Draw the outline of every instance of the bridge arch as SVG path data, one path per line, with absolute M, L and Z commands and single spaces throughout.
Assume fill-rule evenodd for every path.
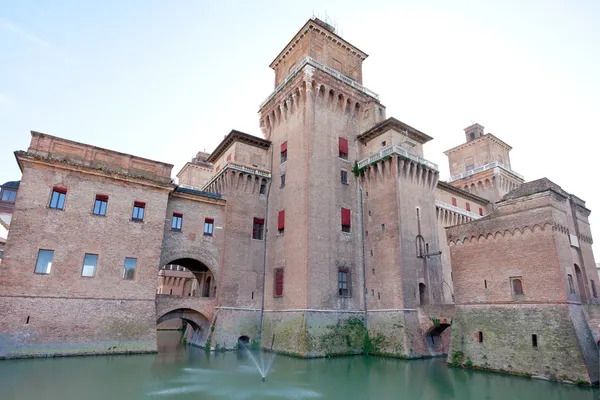
M 179 308 L 167 312 L 157 318 L 157 325 L 168 320 L 179 318 L 188 324 L 188 328 L 185 333 L 188 342 L 194 345 L 202 347 L 206 344 L 206 341 L 210 327 L 210 320 L 203 314 L 193 309 L 187 308 Z
M 178 295 L 187 296 L 192 296 L 214 298 L 216 295 L 217 284 L 215 271 L 203 262 L 196 258 L 185 256 L 166 259 L 159 272 L 159 277 L 157 294 L 174 294 L 170 289 L 171 285 L 176 285 Z M 184 272 L 186 270 L 187 277 L 182 274 L 176 272 L 172 273 L 174 266 L 182 267 Z M 194 277 L 196 282 L 187 282 L 186 280 L 194 281 Z M 179 272 L 179 267 L 174 270 Z

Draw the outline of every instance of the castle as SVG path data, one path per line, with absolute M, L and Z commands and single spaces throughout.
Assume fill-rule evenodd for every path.
M 446 354 L 453 364 L 570 381 L 598 382 L 598 284 L 586 203 L 545 179 L 527 183 L 510 165 L 510 146 L 477 124 L 465 128 L 465 142 L 447 151 L 452 176 L 448 182 L 439 181 L 438 166 L 425 158 L 422 146 L 433 138 L 387 114 L 377 94 L 362 86 L 362 64 L 368 55 L 336 34 L 334 27 L 311 18 L 269 65 L 275 72 L 275 90 L 259 107 L 261 138 L 232 130 L 211 154 L 200 152 L 177 173 L 178 183 L 171 181 L 172 165 L 35 132 L 28 150 L 14 152 L 22 172 L 0 273 L 0 358 L 88 354 L 156 352 L 156 325 L 176 317 L 187 321 L 189 342 L 211 348 L 234 348 L 239 341 L 252 341 L 269 350 L 305 357 L 366 353 L 411 358 Z M 196 284 L 178 289 L 182 296 L 157 290 L 157 281 L 177 287 L 191 271 Z

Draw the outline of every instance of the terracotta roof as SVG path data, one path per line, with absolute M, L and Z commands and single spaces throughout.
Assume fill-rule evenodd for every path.
M 392 117 L 391 117 L 377 124 L 357 137 L 360 142 L 366 142 L 386 132 L 387 130 L 392 129 L 405 133 L 408 137 L 421 143 L 425 143 L 433 139 L 433 138 L 414 128 Z
M 271 141 L 267 140 L 245 133 L 236 130 L 232 130 L 223 140 L 217 147 L 210 155 L 207 159 L 208 162 L 213 163 L 235 142 L 240 142 L 261 148 L 267 149 L 271 146 Z

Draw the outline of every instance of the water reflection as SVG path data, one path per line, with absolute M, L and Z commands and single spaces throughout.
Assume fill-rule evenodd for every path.
M 160 353 L 156 355 L 93 357 L 77 357 L 34 360 L 13 360 L 0 362 L 0 399 L 11 399 L 202 399 L 401 399 L 421 400 L 442 399 L 480 400 L 485 399 L 526 399 L 561 400 L 598 399 L 598 391 L 594 390 L 496 374 L 448 368 L 443 359 L 435 359 L 408 361 L 364 356 L 305 360 L 277 355 L 266 382 L 262 382 L 256 368 L 248 357 L 235 352 L 219 353 L 207 353 L 200 349 L 181 345 L 179 332 L 161 332 L 159 342 Z

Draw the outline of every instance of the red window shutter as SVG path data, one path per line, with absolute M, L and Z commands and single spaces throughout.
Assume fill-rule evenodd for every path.
M 65 194 L 67 193 L 67 189 L 65 188 L 58 187 L 54 187 L 53 190 L 54 191 L 60 193 Z
M 134 204 L 135 207 L 139 207 L 143 208 L 145 207 L 145 203 L 143 202 L 135 201 Z
M 350 209 L 342 208 L 341 209 L 341 218 L 342 226 L 351 226 L 351 213 Z
M 287 142 L 286 140 L 283 144 L 282 142 L 281 149 L 281 153 L 283 153 L 287 151 Z
M 348 154 L 348 140 L 344 138 L 340 137 L 339 138 L 339 152 L 341 153 Z
M 254 218 L 254 223 L 260 224 L 264 224 L 264 219 L 258 218 Z
M 227 161 L 231 161 L 231 155 L 230 153 L 227 157 Z
M 479 215 L 481 216 L 485 215 L 483 213 L 483 208 L 480 207 L 479 210 Z
M 466 205 L 466 210 L 469 211 L 471 210 L 470 203 L 467 202 Z
M 457 206 L 457 202 L 456 198 L 453 197 L 452 200 L 452 204 L 453 206 Z
M 173 216 L 176 217 L 181 217 L 182 219 L 183 215 L 182 213 L 173 213 Z
M 210 218 L 205 218 L 205 223 L 212 223 L 210 224 L 214 223 L 214 219 Z
M 280 210 L 278 216 L 278 228 L 279 230 L 283 230 L 284 229 L 285 221 L 285 210 Z
M 284 273 L 283 269 L 279 268 L 275 270 L 275 296 L 283 296 L 283 285 Z
M 108 198 L 110 198 L 106 195 L 97 195 L 96 198 L 96 200 L 103 201 L 108 201 Z

